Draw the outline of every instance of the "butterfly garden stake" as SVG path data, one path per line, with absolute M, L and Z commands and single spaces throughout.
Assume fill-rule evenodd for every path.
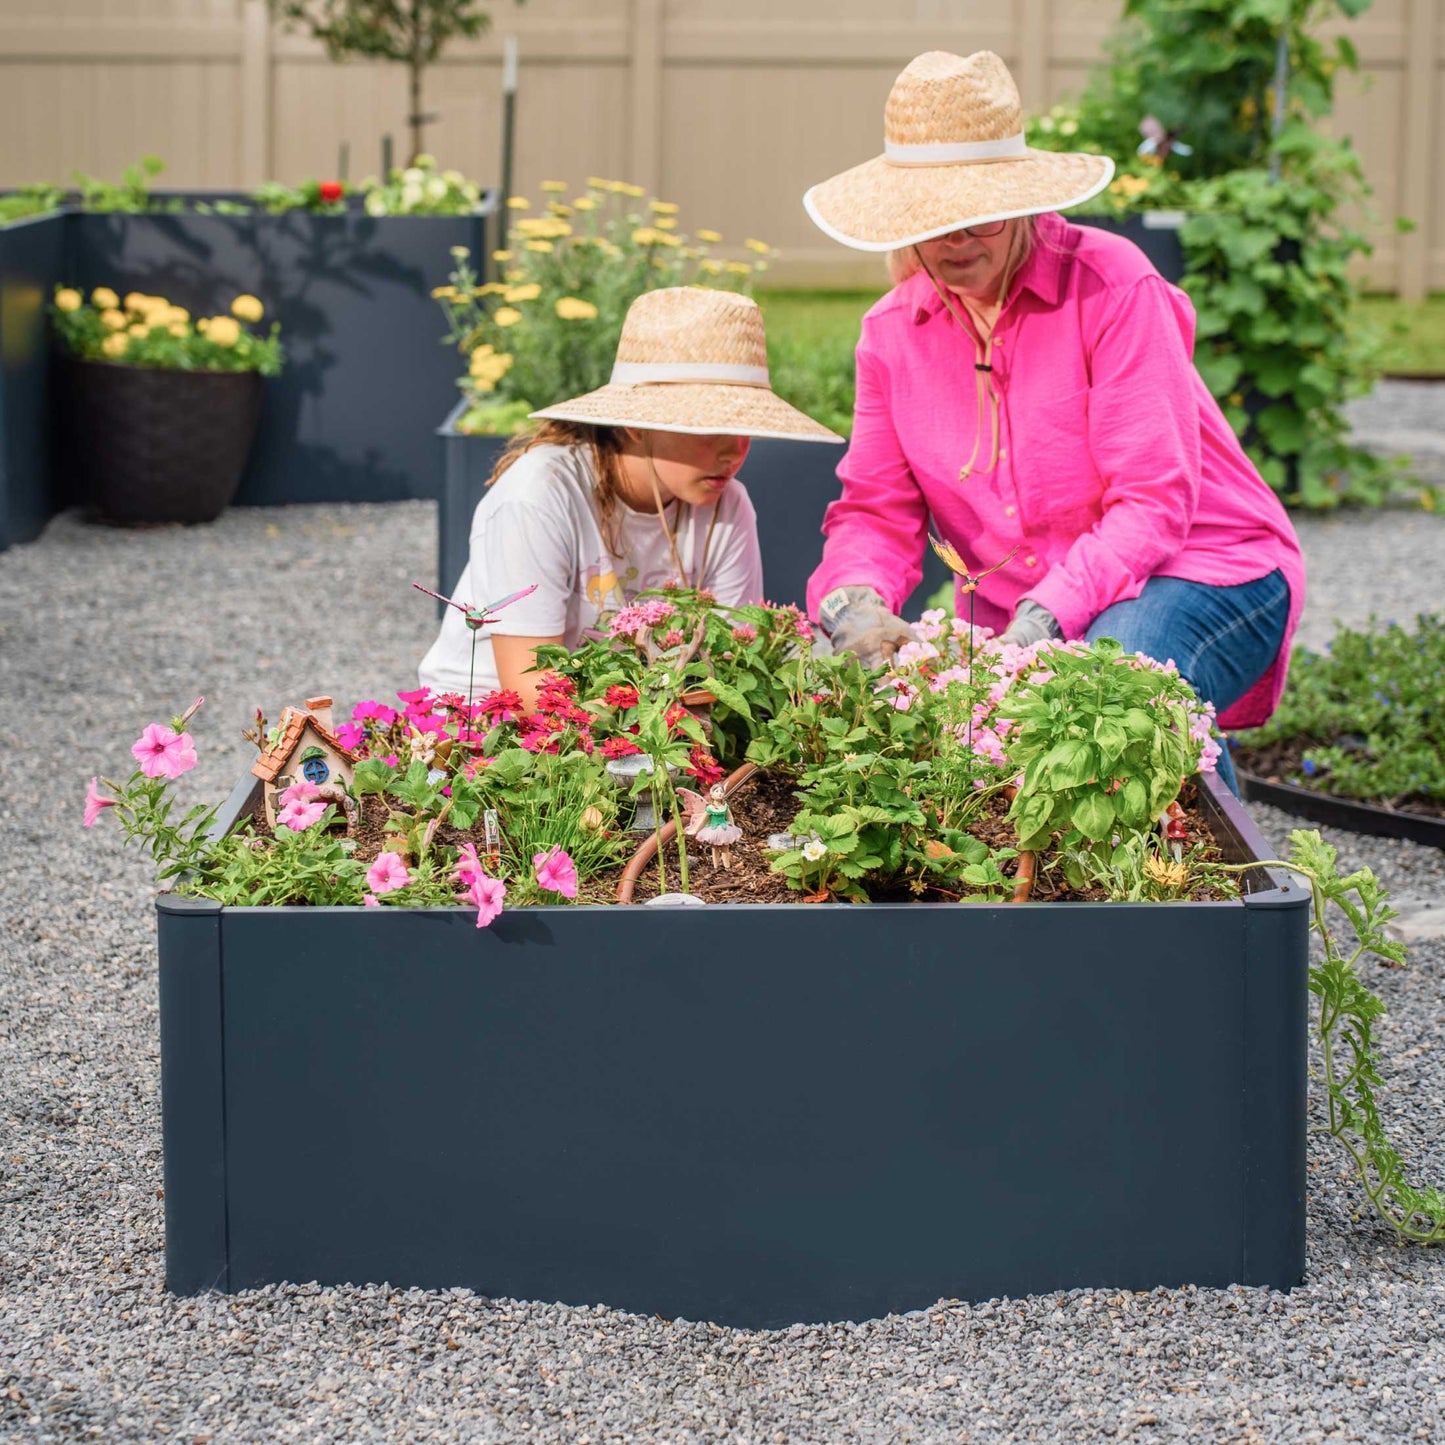
M 979 583 L 1008 564 L 1020 549 L 1016 546 L 1000 561 L 976 574 L 970 572 L 957 551 L 950 543 L 938 539 L 929 532 L 929 541 L 935 553 L 960 579 L 959 588 L 968 597 L 968 672 L 970 683 L 973 679 L 975 594 Z M 970 711 L 967 727 L 967 744 L 972 747 L 972 711 Z
M 477 635 L 483 626 L 493 624 L 501 619 L 496 614 L 506 607 L 526 597 L 536 590 L 539 584 L 533 584 L 479 607 L 465 605 L 430 589 L 421 584 L 413 582 L 413 587 L 434 599 L 441 601 L 463 613 L 466 625 L 472 632 L 467 699 L 466 728 L 470 730 L 472 722 L 473 689 Z

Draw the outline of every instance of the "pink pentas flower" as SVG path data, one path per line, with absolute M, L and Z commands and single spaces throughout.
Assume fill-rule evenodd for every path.
M 162 777 L 173 780 L 191 769 L 198 761 L 193 739 L 188 732 L 177 733 L 169 727 L 154 723 L 147 726 L 131 750 L 145 777 Z
M 407 886 L 411 880 L 410 873 L 398 855 L 391 851 L 383 851 L 370 866 L 366 875 L 366 883 L 373 893 L 382 895 Z
M 501 880 L 482 875 L 473 880 L 467 892 L 468 899 L 477 909 L 476 928 L 488 927 L 503 910 L 506 889 Z
M 557 845 L 547 851 L 535 854 L 533 860 L 538 886 L 547 891 L 555 892 L 566 898 L 576 898 L 578 883 L 575 865 L 567 852 Z
M 741 644 L 749 644 L 757 639 L 757 629 L 752 623 L 743 623 L 732 630 L 732 638 Z
M 98 777 L 92 776 L 87 789 L 83 821 L 83 825 L 88 828 L 94 826 L 105 808 L 117 806 L 116 800 L 105 796 L 98 791 L 99 782 Z
M 276 816 L 278 824 L 296 832 L 302 832 L 319 821 L 326 810 L 327 804 L 318 800 L 308 800 L 297 799 L 285 804 Z

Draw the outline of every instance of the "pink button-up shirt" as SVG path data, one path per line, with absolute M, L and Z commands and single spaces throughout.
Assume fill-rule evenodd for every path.
M 1274 711 L 1284 684 L 1290 641 L 1305 599 L 1304 561 L 1284 507 L 1253 466 L 1192 363 L 1195 312 L 1183 292 L 1163 280 L 1140 251 L 1121 237 L 1045 214 L 1038 221 L 1037 240 L 995 324 L 991 379 L 999 397 L 999 457 L 994 469 L 957 479 L 974 446 L 978 423 L 974 367 L 982 352 L 947 311 L 922 271 L 887 294 L 865 316 L 857 352 L 857 392 L 852 440 L 838 470 L 844 491 L 826 512 L 824 557 L 807 590 L 810 611 L 838 585 L 871 584 L 895 612 L 919 581 L 929 519 L 976 573 L 1019 549 L 1011 562 L 977 588 L 976 621 L 1001 631 L 1022 598 L 1032 598 L 1055 615 L 1067 638 L 1078 638 L 1108 605 L 1137 596 L 1150 576 L 1165 575 L 1215 585 L 1240 584 L 1281 569 L 1292 599 L 1283 646 L 1266 675 L 1219 719 L 1228 728 L 1256 725 Z M 988 465 L 991 424 L 985 407 L 977 465 Z

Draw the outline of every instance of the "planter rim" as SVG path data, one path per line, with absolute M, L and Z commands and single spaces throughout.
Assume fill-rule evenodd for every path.
M 143 366 L 124 362 L 83 358 L 61 351 L 62 360 L 67 364 L 78 366 L 90 366 L 115 371 L 123 370 L 139 373 L 162 373 L 195 376 L 256 376 L 268 380 L 255 368 L 230 368 Z

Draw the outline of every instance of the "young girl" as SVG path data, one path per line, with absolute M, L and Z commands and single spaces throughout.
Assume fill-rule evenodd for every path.
M 538 646 L 560 643 L 573 648 L 603 614 L 668 581 L 711 591 L 723 606 L 762 602 L 764 591 L 754 509 L 736 479 L 754 436 L 826 441 L 843 440 L 789 406 L 769 389 L 763 322 L 755 302 L 734 292 L 669 287 L 643 294 L 628 309 L 609 385 L 533 414 L 542 424 L 507 447 L 473 516 L 468 564 L 450 595 L 459 602 L 479 606 L 535 584 L 536 589 L 474 635 L 460 612 L 448 608 L 439 635 L 420 665 L 419 681 L 436 692 L 480 696 L 499 687 L 516 691 L 529 709 L 534 703 L 541 674 L 532 671 Z

